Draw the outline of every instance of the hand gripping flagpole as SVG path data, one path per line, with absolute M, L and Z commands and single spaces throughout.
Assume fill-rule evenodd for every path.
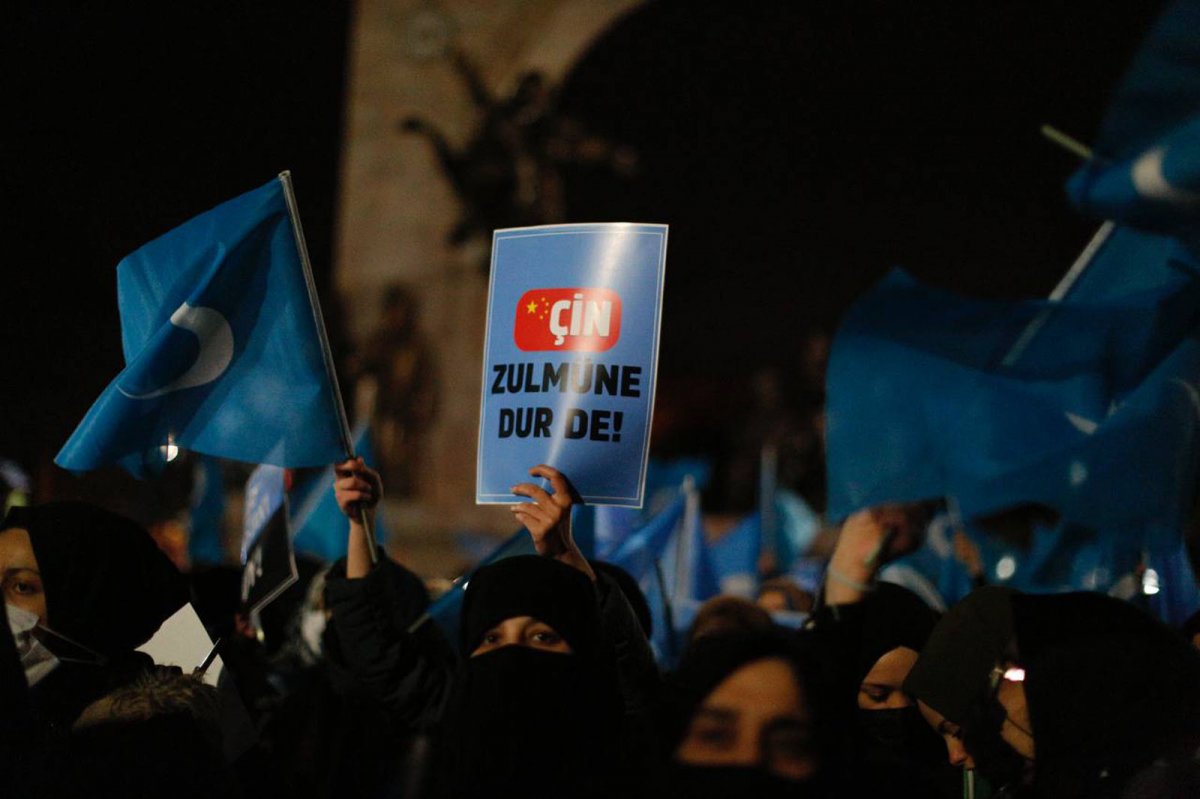
M 278 177 L 283 187 L 296 245 L 298 250 L 314 322 L 321 346 L 323 359 L 335 408 L 339 418 L 342 447 L 347 459 L 355 458 L 353 439 L 341 392 L 313 275 L 309 256 L 292 184 L 290 170 L 284 170 Z M 370 563 L 373 568 L 378 560 L 373 529 L 366 509 L 360 505 L 359 518 L 366 535 Z

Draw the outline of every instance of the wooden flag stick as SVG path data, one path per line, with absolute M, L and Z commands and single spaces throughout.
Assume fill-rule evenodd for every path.
M 285 170 L 278 175 L 283 187 L 296 244 L 299 254 L 314 322 L 322 351 L 322 355 L 339 423 L 343 450 L 347 459 L 355 458 L 352 435 L 339 384 L 313 275 L 309 256 L 292 184 L 290 171 Z M 366 509 L 360 505 L 359 518 L 367 538 L 367 548 L 372 568 L 378 562 L 373 527 Z

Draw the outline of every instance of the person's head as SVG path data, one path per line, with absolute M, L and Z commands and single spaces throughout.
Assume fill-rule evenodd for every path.
M 815 704 L 822 691 L 815 685 L 814 670 L 794 640 L 775 633 L 735 633 L 700 639 L 688 651 L 668 687 L 669 717 L 664 725 L 674 789 L 694 793 L 742 786 L 746 790 L 794 790 L 817 782 L 825 758 L 818 739 L 821 719 Z
M 881 581 L 861 602 L 823 607 L 817 614 L 810 633 L 831 659 L 835 695 L 831 698 L 840 707 L 839 721 L 845 733 L 852 766 L 849 777 L 868 794 L 879 786 L 903 786 L 909 793 L 920 794 L 945 771 L 946 749 L 939 736 L 925 723 L 913 699 L 902 687 L 939 616 L 908 589 Z
M 46 623 L 47 614 L 45 593 L 38 562 L 34 554 L 28 530 L 20 527 L 9 527 L 0 532 L 0 587 L 3 591 L 5 604 L 36 614 L 40 623 Z
M 929 725 L 943 737 L 951 764 L 974 768 L 974 761 L 964 742 L 964 724 L 973 706 L 987 691 L 994 666 L 1006 656 L 1013 641 L 1013 628 L 1011 598 L 1017 593 L 1010 589 L 990 586 L 977 590 L 953 607 L 935 626 L 903 684 L 904 692 L 917 700 L 919 712 Z
M 57 502 L 38 506 L 11 508 L 0 527 L 0 568 L 4 577 L 5 602 L 37 614 L 41 626 L 104 657 L 130 651 L 148 640 L 164 620 L 188 600 L 186 580 L 158 548 L 146 531 L 129 519 L 85 503 Z
M 130 683 L 102 697 L 84 709 L 72 726 L 77 731 L 109 723 L 146 721 L 156 716 L 182 714 L 194 720 L 214 744 L 219 746 L 221 737 L 219 703 L 216 688 L 204 683 L 201 678 L 185 674 L 176 668 L 156 668 Z
M 774 625 L 768 612 L 754 603 L 742 598 L 733 596 L 718 596 L 705 601 L 698 609 L 687 635 L 688 647 L 706 637 L 745 633 L 767 633 L 773 629 Z
M 462 617 L 462 653 L 473 658 L 513 646 L 560 654 L 580 654 L 591 658 L 597 649 L 599 633 L 598 605 L 593 584 L 581 571 L 548 558 L 530 555 L 508 558 L 479 569 L 471 578 L 466 589 Z
M 968 745 L 973 745 L 980 771 L 997 783 L 1030 781 L 1037 796 L 1087 797 L 1118 788 L 1137 771 L 1183 742 L 1192 751 L 1200 734 L 1200 656 L 1175 633 L 1128 603 L 1095 593 L 1074 593 L 1049 596 L 1017 595 L 1012 598 L 1015 646 L 993 669 L 989 691 L 967 722 Z
M 445 753 L 450 762 L 442 769 L 448 794 L 468 796 L 511 795 L 532 791 L 574 795 L 583 783 L 596 783 L 619 737 L 619 721 L 623 710 L 609 652 L 601 646 L 597 593 L 590 579 L 577 569 L 543 556 L 518 556 L 483 567 L 471 577 L 466 587 L 460 630 L 462 661 L 443 727 L 449 739 Z

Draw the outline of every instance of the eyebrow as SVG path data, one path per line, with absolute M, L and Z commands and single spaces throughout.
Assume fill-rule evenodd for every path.
M 703 717 L 709 720 L 725 723 L 729 723 L 735 721 L 739 714 L 734 710 L 726 708 L 716 707 L 706 707 L 702 706 L 695 712 L 695 719 L 699 720 Z
M 4 577 L 20 572 L 30 572 L 40 578 L 40 571 L 31 567 L 16 566 L 7 568 L 3 572 Z

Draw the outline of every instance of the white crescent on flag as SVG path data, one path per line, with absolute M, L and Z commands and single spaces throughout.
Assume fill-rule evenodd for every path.
M 195 334 L 199 340 L 200 348 L 196 360 L 182 375 L 156 390 L 139 394 L 130 393 L 118 385 L 118 390 L 125 396 L 132 399 L 150 399 L 183 389 L 201 386 L 214 381 L 222 375 L 232 361 L 234 353 L 234 339 L 231 327 L 223 315 L 214 309 L 203 307 L 192 307 L 185 301 L 170 317 L 171 324 Z
M 1132 181 L 1139 194 L 1149 199 L 1179 204 L 1200 204 L 1200 194 L 1173 186 L 1166 178 L 1163 171 L 1163 163 L 1167 149 L 1161 145 L 1146 151 L 1135 161 L 1131 173 Z

